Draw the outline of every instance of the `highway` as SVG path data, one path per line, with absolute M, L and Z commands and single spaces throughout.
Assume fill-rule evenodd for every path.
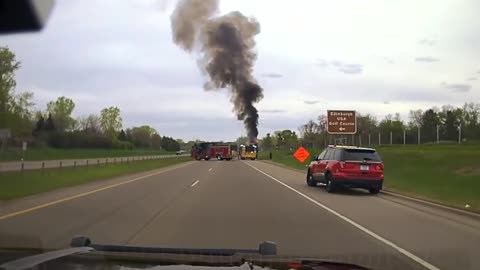
M 354 263 L 377 269 L 480 269 L 480 219 L 382 194 L 375 196 L 359 190 L 342 191 L 336 194 L 329 194 L 321 187 L 307 187 L 303 173 L 260 161 L 193 161 L 171 167 L 65 189 L 8 202 L 0 202 L 0 247 L 64 248 L 68 246 L 71 238 L 76 235 L 87 235 L 96 243 L 170 247 L 215 248 L 255 248 L 259 242 L 267 240 L 277 242 L 279 254 L 322 258 Z

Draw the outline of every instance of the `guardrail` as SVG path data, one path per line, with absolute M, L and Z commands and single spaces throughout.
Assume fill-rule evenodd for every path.
M 106 165 L 110 164 L 127 163 L 135 161 L 149 160 L 153 160 L 169 158 L 182 157 L 189 156 L 187 153 L 182 155 L 158 155 L 140 156 L 118 157 L 93 158 L 87 159 L 75 159 L 55 160 L 33 161 L 20 161 L 0 162 L 0 172 L 16 171 L 33 170 L 53 168 L 73 167 Z

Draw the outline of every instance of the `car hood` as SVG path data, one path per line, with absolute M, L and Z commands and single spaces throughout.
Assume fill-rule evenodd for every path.
M 223 269 L 236 270 L 273 269 L 303 269 L 326 270 L 361 270 L 366 268 L 356 265 L 313 258 L 282 256 L 277 255 L 277 247 L 275 243 L 266 241 L 259 244 L 258 249 L 216 249 L 170 248 L 115 245 L 94 244 L 88 237 L 79 236 L 72 239 L 70 248 L 55 250 L 0 250 L 0 270 L 21 270 L 36 267 L 43 269 L 150 269 L 158 270 L 177 269 L 189 269 L 214 270 Z

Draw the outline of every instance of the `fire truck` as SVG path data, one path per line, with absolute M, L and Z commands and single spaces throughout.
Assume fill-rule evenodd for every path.
M 203 160 L 201 159 L 207 160 L 211 159 L 224 160 L 230 160 L 238 155 L 238 148 L 236 144 L 223 143 L 211 142 L 206 142 L 202 143 L 196 144 L 192 147 L 191 157 L 197 160 Z
M 253 160 L 257 159 L 258 155 L 258 144 L 256 143 L 248 143 L 250 144 L 240 145 L 240 158 L 243 160 L 248 159 Z

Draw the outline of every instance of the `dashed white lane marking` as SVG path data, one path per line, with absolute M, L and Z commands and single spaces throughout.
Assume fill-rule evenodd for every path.
M 392 248 L 396 250 L 407 257 L 418 263 L 424 267 L 429 270 L 440 270 L 439 268 L 422 259 L 414 254 L 388 240 L 373 232 L 345 216 L 326 206 L 308 196 L 303 193 L 279 180 L 248 163 L 244 162 L 247 165 L 283 186 L 296 193 L 309 201 L 322 208 L 341 219 L 367 234 L 379 241 Z
M 191 184 L 191 187 L 193 187 L 199 183 L 199 180 L 196 180 L 195 182 Z

